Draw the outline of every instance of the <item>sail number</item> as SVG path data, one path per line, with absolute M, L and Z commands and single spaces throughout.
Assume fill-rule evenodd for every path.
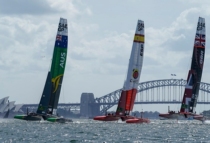
M 143 50 L 143 44 L 141 44 L 140 55 L 141 56 L 143 56 L 143 52 L 144 48 Z
M 205 28 L 205 23 L 198 22 L 197 26 L 197 30 L 203 30 L 201 29 Z
M 204 64 L 203 63 L 204 55 L 204 51 L 201 51 L 200 56 L 200 65 Z
M 61 23 L 59 23 L 58 31 L 64 31 L 64 28 L 68 29 L 67 28 L 67 24 Z
M 144 23 L 138 23 L 138 27 L 137 25 L 138 31 L 142 31 L 140 30 L 144 29 Z

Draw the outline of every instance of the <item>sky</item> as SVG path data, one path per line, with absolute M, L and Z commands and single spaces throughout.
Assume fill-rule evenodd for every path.
M 206 22 L 206 47 L 205 60 L 202 78 L 202 82 L 210 83 L 210 68 L 209 64 L 210 58 L 208 27 L 210 27 L 210 0 L 204 0 L 200 1 L 194 0 L 178 0 L 174 1 L 162 0 L 127 0 L 123 1 L 117 0 L 113 1 L 109 0 L 104 1 L 78 0 L 61 0 L 57 1 L 53 0 L 30 0 L 0 0 L 0 73 L 1 87 L 0 98 L 8 96 L 10 101 L 16 101 L 16 104 L 29 103 L 37 104 L 40 99 L 44 86 L 47 74 L 50 67 L 59 18 L 62 17 L 68 19 L 68 32 L 69 36 L 68 47 L 68 54 L 65 72 L 59 103 L 71 103 L 80 102 L 80 97 L 83 92 L 93 93 L 95 97 L 100 97 L 123 87 L 123 83 L 125 78 L 135 30 L 138 19 L 143 20 L 145 25 L 145 48 L 143 65 L 140 82 L 171 78 L 171 73 L 176 74 L 178 79 L 186 79 L 190 65 L 197 22 L 199 16 L 205 18 Z

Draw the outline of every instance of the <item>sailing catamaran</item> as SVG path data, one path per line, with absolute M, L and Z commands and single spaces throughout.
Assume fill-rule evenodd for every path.
M 183 99 L 181 105 L 180 112 L 176 113 L 173 111 L 169 111 L 168 113 L 164 114 L 159 114 L 160 117 L 171 119 L 181 119 L 186 118 L 184 119 L 190 118 L 199 119 L 203 116 L 199 115 L 196 115 L 195 110 L 199 93 L 200 84 L 201 80 L 204 62 L 205 50 L 205 19 L 200 17 L 199 16 L 197 27 L 194 43 L 194 45 L 192 57 L 191 67 L 188 73 L 187 82 L 184 93 Z
M 30 113 L 26 115 L 17 115 L 13 118 L 34 121 L 38 121 L 42 119 L 53 122 L 62 122 L 73 121 L 70 119 L 66 119 L 62 117 L 59 117 L 56 112 L 58 104 L 60 93 L 61 88 L 64 74 L 67 56 L 68 33 L 67 20 L 68 19 L 61 18 L 60 17 L 60 21 L 58 27 L 55 43 L 52 62 L 50 71 L 48 73 L 43 92 L 36 113 Z
M 119 100 L 117 109 L 114 115 L 97 116 L 93 118 L 95 119 L 93 120 L 104 121 L 116 121 L 120 119 L 127 122 L 128 123 L 134 122 L 135 123 L 149 122 L 149 120 L 148 119 L 138 118 L 131 116 L 130 117 L 130 113 L 133 109 L 134 102 L 136 97 L 138 82 L 139 84 L 140 75 L 142 67 L 143 62 L 144 48 L 144 22 L 140 20 L 138 20 L 135 34 L 131 53 L 129 63 L 127 75 L 127 77 L 124 83 L 123 89 Z

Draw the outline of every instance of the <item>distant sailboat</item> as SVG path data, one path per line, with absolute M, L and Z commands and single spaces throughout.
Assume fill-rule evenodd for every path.
M 159 116 L 164 118 L 171 119 L 181 119 L 185 118 L 187 119 L 191 118 L 192 119 L 196 117 L 199 119 L 203 117 L 204 116 L 198 115 L 196 115 L 195 110 L 199 93 L 200 84 L 201 80 L 204 62 L 205 50 L 205 35 L 206 37 L 205 30 L 205 19 L 200 17 L 199 16 L 197 27 L 194 43 L 194 45 L 192 57 L 191 67 L 188 73 L 187 82 L 184 93 L 183 99 L 181 105 L 180 112 L 176 113 L 175 111 L 170 111 L 169 109 L 169 112 L 165 114 L 159 114 Z
M 65 68 L 67 56 L 68 35 L 67 19 L 60 18 L 60 21 L 58 27 L 56 38 L 53 55 L 51 67 L 50 71 L 48 73 L 43 92 L 38 108 L 36 113 L 30 113 L 27 115 L 16 115 L 14 118 L 32 121 L 38 121 L 42 119 L 53 122 L 72 122 L 72 120 L 70 119 L 66 119 L 57 115 L 57 108 L 60 95 L 60 92 L 62 84 Z
M 139 81 L 143 62 L 144 48 L 144 22 L 140 20 L 138 20 L 135 34 L 131 53 L 129 63 L 127 75 L 127 77 L 124 83 L 123 89 L 119 100 L 117 109 L 115 114 L 110 114 L 103 116 L 98 116 L 94 117 L 94 120 L 103 121 L 115 121 L 121 119 L 123 120 L 121 121 L 125 121 L 128 123 L 132 123 L 130 122 L 136 123 L 149 122 L 149 120 L 148 119 L 138 118 L 131 116 L 130 117 L 130 113 L 133 109 L 135 98 L 136 98 L 137 88 Z

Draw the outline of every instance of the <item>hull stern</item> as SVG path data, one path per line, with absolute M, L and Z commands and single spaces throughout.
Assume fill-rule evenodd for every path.
M 140 124 L 145 123 L 150 123 L 150 120 L 145 118 L 133 118 L 135 119 L 130 119 L 126 120 L 126 123 L 136 123 Z
M 61 123 L 74 122 L 70 119 L 63 118 L 61 117 L 51 117 L 46 119 L 48 120 L 46 121 L 53 122 Z
M 102 121 L 117 121 L 121 118 L 120 117 L 114 116 L 109 115 L 111 116 L 97 116 L 93 118 L 93 120 Z
M 29 121 L 41 121 L 42 117 L 38 116 L 34 115 L 36 116 L 26 115 L 17 115 L 13 117 L 16 119 L 17 119 Z

